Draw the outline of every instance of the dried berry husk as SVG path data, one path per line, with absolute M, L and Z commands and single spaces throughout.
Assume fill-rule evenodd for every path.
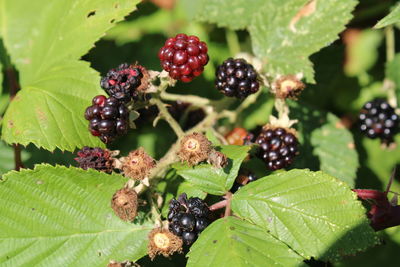
M 136 191 L 132 189 L 128 188 L 124 188 L 119 190 L 113 195 L 111 203 L 111 206 L 115 213 L 118 217 L 125 221 L 133 221 L 137 214 L 138 201 L 138 197 Z
M 135 180 L 142 180 L 149 175 L 151 169 L 155 167 L 156 163 L 154 159 L 146 153 L 142 147 L 141 147 L 129 153 L 129 155 L 120 159 L 122 164 L 121 168 L 125 176 L 131 178 Z
M 246 137 L 247 137 L 249 133 L 248 132 L 246 129 L 239 127 L 237 127 L 225 135 L 225 138 L 230 145 L 244 145 Z
M 222 153 L 213 149 L 210 153 L 208 158 L 208 162 L 217 168 L 223 168 L 227 166 L 228 164 L 228 159 L 225 154 Z
M 183 243 L 181 239 L 177 236 L 173 234 L 169 231 L 165 229 L 156 228 L 151 231 L 148 236 L 149 240 L 148 249 L 148 253 L 149 257 L 153 260 L 156 255 L 162 255 L 165 257 L 167 257 L 175 253 L 175 252 L 182 253 L 182 247 Z
M 278 98 L 284 99 L 288 98 L 296 100 L 297 98 L 304 89 L 305 87 L 304 83 L 298 78 L 294 75 L 287 75 L 279 78 L 273 82 L 272 86 L 272 90 Z
M 196 165 L 201 162 L 207 160 L 212 149 L 211 143 L 203 134 L 195 132 L 186 136 L 181 140 L 180 145 L 180 149 L 178 155 L 182 162 L 187 162 L 191 166 Z

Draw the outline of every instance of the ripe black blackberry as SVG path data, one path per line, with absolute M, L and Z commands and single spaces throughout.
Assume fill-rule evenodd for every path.
M 121 101 L 128 102 L 133 99 L 136 99 L 139 93 L 138 90 L 142 83 L 141 83 L 143 76 L 142 68 L 138 66 L 133 66 L 126 63 L 122 63 L 116 68 L 111 70 L 101 79 L 100 84 L 103 89 L 107 92 L 109 96 L 113 97 Z
M 256 71 L 252 65 L 248 63 L 243 59 L 238 59 L 228 58 L 217 68 L 216 73 L 216 78 L 215 85 L 218 90 L 225 95 L 231 97 L 236 97 L 242 99 L 246 97 L 251 94 L 256 93 L 259 89 L 258 75 Z
M 171 78 L 185 82 L 189 82 L 203 72 L 205 66 L 208 62 L 209 58 L 207 53 L 208 49 L 206 43 L 199 40 L 199 38 L 195 36 L 189 36 L 181 33 L 172 38 L 167 39 L 164 46 L 159 51 L 158 55 L 163 69 L 168 72 Z
M 108 173 L 111 173 L 113 169 L 113 164 L 114 160 L 110 151 L 106 149 L 97 148 L 99 147 L 92 148 L 85 146 L 81 150 L 77 152 L 77 157 L 73 159 L 79 164 L 79 167 L 85 170 L 89 169 L 89 168 Z
M 174 199 L 170 201 L 170 209 L 168 214 L 169 228 L 170 231 L 181 238 L 186 245 L 191 245 L 197 238 L 199 233 L 201 233 L 210 223 L 210 212 L 208 207 L 204 201 L 199 198 L 195 197 L 187 198 L 186 193 L 179 196 L 178 200 Z
M 395 134 L 399 132 L 399 116 L 395 114 L 394 108 L 389 105 L 385 100 L 381 99 L 375 99 L 366 103 L 365 103 L 359 115 L 360 125 L 360 130 L 368 137 L 373 139 L 380 138 L 382 143 L 389 144 L 393 142 L 393 138 Z
M 286 167 L 292 163 L 294 158 L 298 153 L 298 141 L 295 135 L 288 129 L 272 127 L 268 125 L 262 129 L 260 134 L 257 137 L 255 143 L 259 145 L 259 151 L 257 156 L 263 160 L 267 165 L 270 170 L 277 170 Z
M 254 181 L 258 179 L 257 178 L 254 173 L 250 172 L 251 171 L 241 169 L 231 189 L 230 188 L 230 192 L 234 193 L 241 188 L 249 183 Z
M 99 136 L 101 140 L 105 143 L 109 143 L 113 141 L 116 137 L 126 134 L 128 130 L 129 126 L 129 111 L 122 102 L 113 97 L 106 98 L 105 96 L 99 95 L 94 97 L 92 101 L 92 105 L 87 108 L 85 112 L 85 118 L 90 121 L 89 125 L 89 129 L 93 136 Z

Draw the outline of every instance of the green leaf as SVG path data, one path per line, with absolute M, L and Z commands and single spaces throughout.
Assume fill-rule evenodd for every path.
M 400 75 L 399 71 L 400 67 L 400 53 L 399 53 L 395 55 L 395 57 L 391 61 L 386 63 L 385 70 L 386 78 L 393 82 L 396 89 L 396 95 L 399 100 L 400 96 Z
M 203 231 L 197 241 L 193 244 L 189 253 L 188 267 L 204 267 L 211 266 L 228 267 L 273 266 L 298 266 L 302 263 L 303 259 L 284 244 L 273 237 L 265 230 L 240 219 L 232 217 L 225 217 L 214 222 Z
M 251 2 L 243 0 L 202 0 L 198 12 L 197 19 L 236 29 L 247 29 L 250 33 L 252 41 L 253 51 L 257 57 L 264 61 L 266 73 L 273 77 L 277 75 L 303 73 L 309 83 L 314 81 L 312 64 L 307 57 L 331 43 L 338 38 L 338 34 L 343 30 L 345 25 L 352 17 L 351 13 L 358 1 L 353 0 L 344 1 L 326 0 L 272 0 L 268 1 L 256 0 Z
M 263 0 L 252 0 L 250 4 L 248 0 L 200 0 L 197 7 L 198 11 L 196 19 L 209 22 L 214 23 L 221 27 L 228 27 L 235 30 L 248 28 L 247 27 L 251 24 L 254 14 L 258 12 L 260 7 L 266 2 Z
M 187 164 L 178 163 L 173 165 L 179 175 L 180 175 L 199 189 L 205 192 L 216 195 L 223 195 L 230 189 L 238 173 L 241 163 L 246 157 L 250 148 L 249 146 L 222 145 L 220 151 L 228 157 L 228 166 L 224 168 L 216 168 L 209 164 L 201 164 L 190 168 Z
M 346 24 L 352 17 L 351 13 L 358 1 L 352 0 L 345 1 L 323 0 L 314 0 L 310 1 L 306 0 L 276 0 L 267 2 L 255 13 L 252 23 L 249 29 L 252 39 L 253 49 L 254 53 L 266 63 L 265 67 L 268 74 L 272 76 L 280 74 L 288 74 L 303 73 L 308 82 L 314 82 L 312 64 L 307 57 L 331 43 L 338 38 L 338 33 L 344 30 Z
M 2 95 L 3 89 L 3 85 L 2 87 L 3 83 L 3 68 L 1 62 L 0 63 L 0 96 Z M 1 116 L 1 112 L 0 114 Z
M 110 201 L 115 191 L 123 186 L 126 179 L 119 175 L 109 175 L 95 171 L 85 171 L 77 168 L 55 167 L 47 165 L 37 165 L 34 170 L 23 170 L 19 172 L 12 171 L 4 176 L 4 181 L 0 181 L 0 212 L 3 218 L 0 223 L 0 265 L 15 266 L 106 266 L 110 260 L 136 260 L 146 254 L 146 241 L 148 232 L 152 226 L 147 223 L 140 225 L 136 223 L 128 223 L 121 220 L 116 216 L 110 206 Z
M 396 4 L 398 5 L 386 16 L 377 23 L 377 24 L 373 27 L 378 29 L 381 28 L 400 22 L 400 4 Z
M 25 145 L 33 142 L 36 146 L 51 150 L 57 149 L 73 151 L 77 147 L 81 147 L 85 145 L 94 146 L 104 146 L 98 139 L 90 135 L 87 129 L 87 122 L 83 117 L 83 112 L 95 95 L 100 94 L 98 73 L 91 69 L 88 63 L 79 60 L 107 30 L 129 13 L 134 10 L 138 1 L 121 0 L 113 2 L 105 0 L 71 1 L 66 0 L 52 1 L 38 0 L 33 2 L 26 0 L 17 1 L 9 0 L 0 0 L 0 12 L 2 19 L 0 23 L 0 34 L 13 63 L 19 71 L 20 83 L 22 89 L 11 104 L 4 117 L 3 138 L 7 143 L 19 143 Z
M 352 188 L 354 188 L 357 170 L 359 165 L 358 160 L 358 155 L 355 149 L 355 146 L 352 134 L 346 129 L 337 117 L 330 113 L 327 116 L 327 123 L 313 131 L 311 137 L 311 142 L 314 147 L 314 152 L 318 157 L 320 161 L 320 169 L 325 172 L 347 183 Z
M 260 179 L 245 186 L 234 195 L 232 201 L 232 209 L 239 216 L 269 231 L 275 237 L 286 244 L 304 257 L 313 257 L 325 260 L 338 260 L 341 256 L 354 254 L 378 243 L 378 240 L 365 215 L 365 210 L 355 195 L 346 184 L 324 173 L 298 169 L 285 172 L 277 173 Z

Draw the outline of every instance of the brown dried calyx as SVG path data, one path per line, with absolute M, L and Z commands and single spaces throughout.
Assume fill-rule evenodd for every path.
M 135 180 L 142 180 L 149 175 L 151 169 L 155 167 L 156 163 L 154 159 L 146 153 L 142 147 L 141 147 L 129 153 L 129 155 L 120 159 L 122 164 L 121 168 L 125 176 L 131 178 Z
M 182 253 L 182 245 L 183 243 L 181 239 L 177 236 L 165 229 L 156 228 L 151 231 L 148 236 L 149 240 L 148 249 L 148 253 L 149 257 L 153 260 L 156 255 L 162 255 L 166 258 L 176 252 Z
M 276 97 L 283 99 L 289 98 L 292 99 L 297 99 L 297 98 L 304 89 L 305 87 L 304 83 L 296 76 L 294 75 L 287 75 L 279 78 L 272 83 L 272 90 Z
M 227 166 L 228 164 L 228 160 L 226 156 L 226 155 L 221 152 L 217 151 L 213 149 L 210 153 L 208 158 L 208 162 L 217 168 L 223 168 Z
M 207 160 L 212 150 L 211 142 L 202 134 L 197 132 L 187 135 L 181 140 L 180 145 L 180 149 L 178 153 L 179 158 L 183 162 L 188 162 L 189 165 L 192 166 L 196 165 L 201 162 Z
M 133 221 L 137 214 L 138 201 L 138 197 L 136 191 L 132 189 L 128 188 L 124 188 L 119 190 L 113 195 L 111 203 L 111 206 L 115 213 L 118 217 L 125 221 Z
M 137 64 L 133 66 L 133 68 L 137 68 L 141 71 L 142 77 L 141 76 L 141 81 L 140 85 L 136 90 L 141 93 L 146 93 L 148 88 L 150 87 L 150 82 L 151 78 L 148 70 L 144 67 L 140 65 Z

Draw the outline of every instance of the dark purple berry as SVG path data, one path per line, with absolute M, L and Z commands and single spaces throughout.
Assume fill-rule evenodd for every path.
M 257 80 L 257 73 L 252 65 L 248 63 L 243 59 L 238 59 L 228 58 L 217 68 L 216 72 L 216 76 L 215 85 L 218 90 L 225 95 L 231 97 L 236 97 L 242 99 L 246 97 L 251 94 L 256 93 L 259 89 L 259 83 Z
M 290 133 L 287 129 L 281 128 L 272 128 L 268 127 L 263 129 L 256 139 L 256 143 L 259 147 L 258 157 L 264 161 L 270 170 L 277 170 L 286 167 L 292 163 L 293 159 L 298 153 L 298 143 L 297 139 L 294 134 Z
M 194 232 L 183 232 L 182 235 L 182 239 L 184 243 L 184 244 L 189 245 L 191 245 L 196 240 L 197 236 Z
M 399 117 L 395 113 L 395 109 L 388 104 L 385 100 L 381 99 L 375 99 L 366 103 L 365 103 L 359 115 L 360 126 L 360 130 L 368 137 L 373 139 L 378 138 L 380 139 L 382 143 L 388 144 L 393 142 L 394 135 L 398 133 L 399 129 Z
M 85 170 L 90 169 L 88 168 L 94 169 L 108 173 L 111 173 L 113 169 L 113 164 L 114 160 L 111 155 L 110 151 L 106 149 L 85 147 L 77 152 L 77 156 L 74 160 L 78 162 L 79 167 Z

